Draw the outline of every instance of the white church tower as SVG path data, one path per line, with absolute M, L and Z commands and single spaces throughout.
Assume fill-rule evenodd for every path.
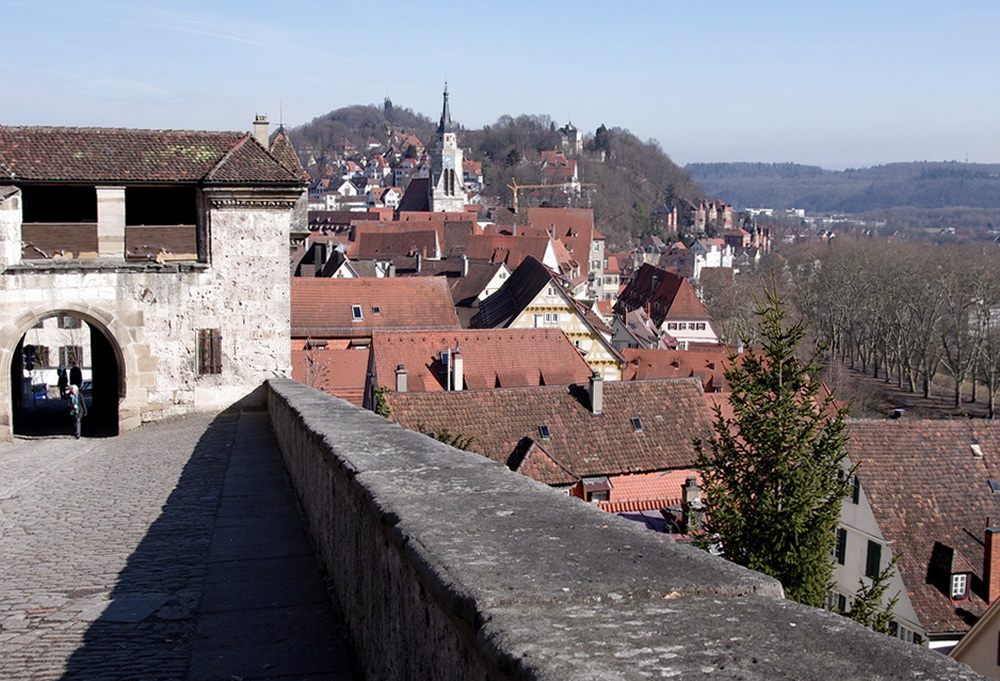
M 447 84 L 443 94 L 443 110 L 437 133 L 438 137 L 431 153 L 431 184 L 430 209 L 434 212 L 464 212 L 466 198 L 463 179 L 463 154 L 457 143 L 457 139 L 450 115 Z

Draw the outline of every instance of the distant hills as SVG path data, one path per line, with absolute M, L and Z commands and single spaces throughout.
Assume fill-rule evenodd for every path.
M 887 211 L 936 216 L 940 219 L 952 220 L 956 209 L 1000 224 L 1000 164 L 972 164 L 956 162 L 909 162 L 840 171 L 825 170 L 819 167 L 787 163 L 690 163 L 684 168 L 708 193 L 741 209 L 759 207 L 804 209 L 811 213 L 840 213 L 857 214 Z

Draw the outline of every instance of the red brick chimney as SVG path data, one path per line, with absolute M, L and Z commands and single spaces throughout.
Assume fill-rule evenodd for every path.
M 986 527 L 985 534 L 984 565 L 983 576 L 987 600 L 990 605 L 1000 596 L 1000 540 L 997 536 L 1000 532 L 1000 527 Z

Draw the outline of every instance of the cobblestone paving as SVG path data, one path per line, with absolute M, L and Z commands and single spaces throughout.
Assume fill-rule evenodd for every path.
M 309 598 L 295 600 L 312 608 L 309 617 L 299 618 L 296 644 L 317 651 L 307 668 L 283 667 L 282 656 L 300 655 L 298 650 L 267 649 L 267 637 L 255 644 L 264 664 L 229 641 L 226 626 L 200 610 L 215 587 L 228 589 L 226 607 L 249 627 L 273 629 L 273 621 L 299 615 L 297 610 L 257 610 L 247 614 L 247 601 L 257 602 L 253 590 L 256 571 L 239 542 L 260 532 L 240 510 L 242 503 L 261 504 L 252 485 L 239 489 L 240 474 L 235 463 L 253 460 L 268 467 L 266 477 L 252 478 L 278 484 L 280 494 L 286 493 L 265 413 L 227 412 L 218 416 L 182 416 L 106 439 L 51 438 L 0 443 L 0 680 L 115 679 L 348 679 L 346 647 L 324 599 L 322 584 L 304 547 L 292 549 L 300 574 L 281 574 L 281 579 L 313 584 Z M 268 495 L 265 504 L 280 503 L 297 542 L 301 531 L 292 500 Z M 245 553 L 236 560 L 224 553 L 232 546 Z M 229 584 L 230 565 L 245 571 Z M 302 620 L 318 625 L 303 632 Z M 271 637 L 277 642 L 287 638 L 278 632 Z M 268 514 L 250 511 L 260 521 Z

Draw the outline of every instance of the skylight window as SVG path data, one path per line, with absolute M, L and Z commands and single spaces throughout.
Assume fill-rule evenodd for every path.
M 643 432 L 643 428 L 641 420 L 639 417 L 632 417 L 630 420 L 632 426 L 635 432 Z
M 380 306 L 373 306 L 372 309 L 372 313 L 375 315 L 380 315 L 381 311 Z
M 549 440 L 551 437 L 551 432 L 549 426 L 545 424 L 539 425 L 539 432 L 543 440 Z
M 362 308 L 360 305 L 352 305 L 351 309 L 352 313 L 352 321 L 359 321 L 363 319 Z
M 1000 481 L 993 479 L 989 479 L 988 483 L 992 493 L 1000 493 Z

